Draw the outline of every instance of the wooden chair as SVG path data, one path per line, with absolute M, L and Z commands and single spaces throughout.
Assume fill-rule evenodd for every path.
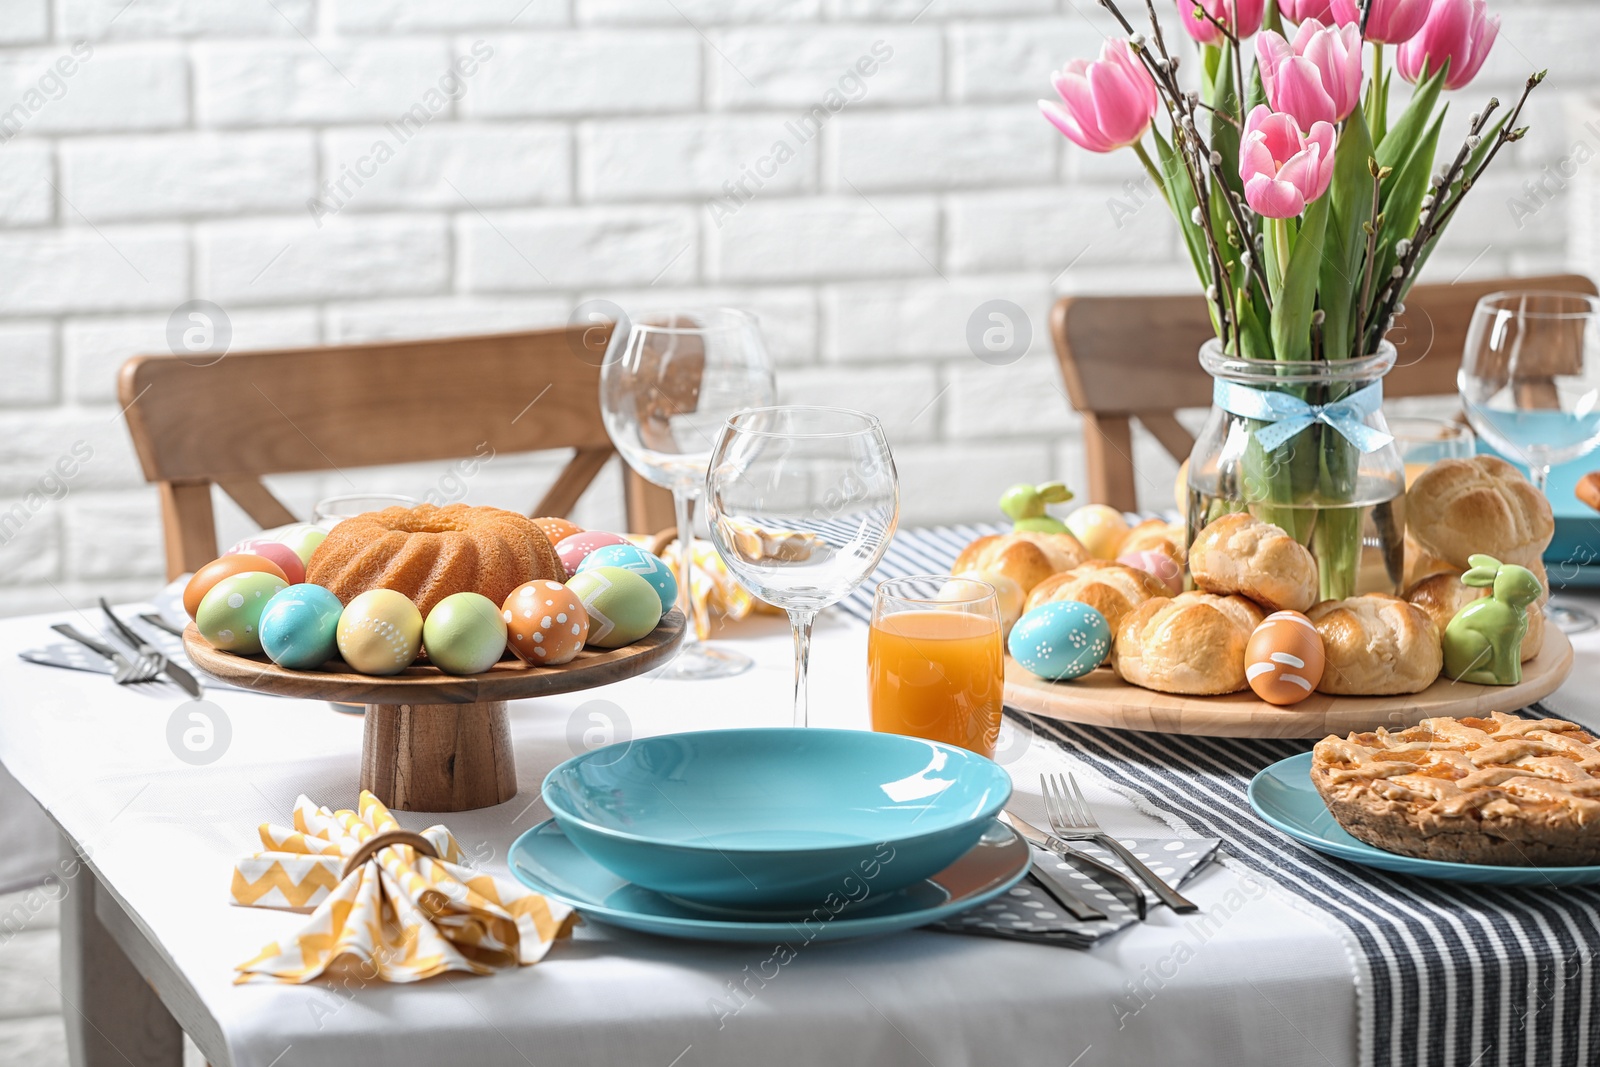
M 1051 331 L 1068 394 L 1083 418 L 1090 500 L 1126 511 L 1137 510 L 1131 429 L 1135 419 L 1176 459 L 1187 459 L 1195 439 L 1174 417 L 1178 409 L 1210 406 L 1213 380 L 1198 364 L 1197 351 L 1214 334 L 1202 295 L 1194 295 L 1065 296 L 1051 310 Z M 1456 394 L 1457 374 L 1473 308 L 1482 296 L 1507 288 L 1555 290 L 1596 294 L 1595 283 L 1580 274 L 1415 286 L 1390 336 L 1399 353 L 1397 365 L 1384 380 L 1387 398 Z
M 119 395 L 145 478 L 159 485 L 169 578 L 197 568 L 218 555 L 211 489 L 216 484 L 265 528 L 297 519 L 263 484 L 263 475 L 472 457 L 487 445 L 497 455 L 572 447 L 576 453 L 530 514 L 565 516 L 615 451 L 604 429 L 598 403 L 599 368 L 580 328 L 487 336 L 231 354 L 209 366 L 171 356 L 139 356 L 124 362 L 119 375 Z M 625 479 L 629 528 L 648 533 L 673 524 L 671 496 L 628 471 Z

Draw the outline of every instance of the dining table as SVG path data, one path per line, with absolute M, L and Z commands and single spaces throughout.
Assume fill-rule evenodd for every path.
M 225 721 L 225 748 L 208 763 L 184 758 L 172 740 L 175 715 L 190 697 L 168 682 L 117 686 L 106 676 L 0 657 L 0 875 L 62 900 L 62 1009 L 75 1064 L 178 1065 L 185 1031 L 214 1067 L 403 1067 L 439 1064 L 540 1065 L 860 1064 L 947 1067 L 995 1064 L 1292 1065 L 1592 1063 L 1600 1054 L 1596 1033 L 1592 890 L 1517 891 L 1589 917 L 1582 921 L 1529 906 L 1576 948 L 1549 987 L 1530 917 L 1452 940 L 1429 926 L 1470 925 L 1457 908 L 1510 913 L 1515 907 L 1469 887 L 1421 886 L 1312 853 L 1250 816 L 1239 783 L 1271 756 L 1309 749 L 1309 740 L 1240 743 L 1093 729 L 1008 712 L 996 757 L 1013 778 L 1013 809 L 1042 825 L 1041 773 L 1072 771 L 1107 830 L 1126 838 L 1221 837 L 1220 857 L 1181 886 L 1198 913 L 1152 907 L 1147 919 L 1083 949 L 923 929 L 878 937 L 777 946 L 669 939 L 586 920 L 536 964 L 484 976 L 450 973 L 407 985 L 332 975 L 302 984 L 235 983 L 235 967 L 305 922 L 293 912 L 233 905 L 228 890 L 235 860 L 258 849 L 258 825 L 287 822 L 298 796 L 329 807 L 354 807 L 360 774 L 363 716 L 327 703 L 212 687 L 204 695 Z M 393 812 L 405 829 L 447 825 L 475 868 L 505 876 L 511 842 L 549 817 L 538 789 L 549 769 L 596 744 L 677 731 L 789 725 L 794 659 L 786 620 L 755 614 L 715 633 L 755 662 L 736 677 L 687 683 L 649 674 L 592 690 L 513 703 L 509 713 L 520 790 L 509 803 L 456 813 Z M 811 649 L 810 714 L 812 726 L 869 729 L 865 671 L 870 585 L 819 617 Z M 1600 631 L 1574 634 L 1575 671 L 1540 710 L 1600 730 Z M 878 576 L 947 570 L 960 547 L 988 526 L 901 530 Z M 65 606 L 58 612 L 0 620 L 0 645 L 17 651 L 47 643 L 56 621 L 96 630 L 96 619 Z M 1361 910 L 1415 912 L 1395 933 L 1360 933 L 1379 919 Z M 1600 611 L 1600 595 L 1571 598 Z

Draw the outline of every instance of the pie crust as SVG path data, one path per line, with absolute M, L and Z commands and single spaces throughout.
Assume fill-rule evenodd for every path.
M 1378 849 L 1431 860 L 1506 866 L 1567 866 L 1600 864 L 1600 741 L 1573 723 L 1555 719 L 1532 720 L 1496 712 L 1489 718 L 1431 718 L 1403 731 L 1381 730 L 1323 739 L 1314 747 L 1311 778 L 1335 819 L 1349 834 Z

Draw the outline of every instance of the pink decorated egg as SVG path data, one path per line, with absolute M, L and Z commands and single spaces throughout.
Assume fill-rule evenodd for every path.
M 569 579 L 576 574 L 579 566 L 587 555 L 599 548 L 610 545 L 618 545 L 630 543 L 619 535 L 598 531 L 586 531 L 563 538 L 555 547 Z
M 561 583 L 541 579 L 525 583 L 510 594 L 503 604 L 501 614 L 507 626 L 508 646 L 517 657 L 534 666 L 558 665 L 571 661 L 582 649 L 589 633 L 589 616 L 577 594 Z
M 290 585 L 302 584 L 305 580 L 305 564 L 295 550 L 290 546 L 281 542 L 263 538 L 255 538 L 242 541 L 229 550 L 228 555 L 244 553 L 251 554 L 265 558 L 277 564 L 283 571 Z
M 1321 635 L 1305 615 L 1292 611 L 1279 611 L 1268 616 L 1253 632 L 1247 644 L 1245 658 L 1247 680 L 1251 688 L 1262 700 L 1275 705 L 1295 704 L 1310 695 L 1321 680 L 1325 667 L 1325 652 Z
M 1181 567 L 1167 554 L 1157 549 L 1144 549 L 1123 554 L 1115 561 L 1126 566 L 1152 574 L 1166 585 L 1171 596 L 1176 596 L 1183 591 L 1183 576 Z

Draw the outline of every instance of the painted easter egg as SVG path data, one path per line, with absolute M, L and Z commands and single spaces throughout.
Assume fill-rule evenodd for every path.
M 590 630 L 587 642 L 592 647 L 617 648 L 637 640 L 653 630 L 663 614 L 661 601 L 654 587 L 637 573 L 617 567 L 597 567 L 574 576 L 568 586 L 580 599 L 589 617 Z
M 1172 557 L 1158 549 L 1144 549 L 1119 555 L 1116 562 L 1129 567 L 1149 573 L 1161 581 L 1167 588 L 1169 596 L 1176 596 L 1183 591 L 1183 570 Z
M 629 544 L 603 546 L 593 551 L 579 563 L 578 574 L 601 566 L 616 567 L 636 573 L 647 581 L 658 592 L 663 614 L 674 606 L 678 595 L 678 584 L 670 568 L 662 559 L 642 548 Z
M 337 628 L 337 644 L 341 657 L 356 672 L 372 675 L 392 675 L 404 670 L 416 659 L 421 646 L 423 619 L 416 605 L 406 596 L 395 591 L 379 588 L 359 594 L 345 607 Z
M 325 528 L 309 523 L 296 523 L 267 532 L 263 535 L 288 546 L 298 555 L 304 565 L 308 565 L 311 557 L 326 537 L 328 532 Z
M 587 611 L 576 592 L 561 583 L 541 579 L 525 583 L 510 594 L 502 606 L 501 616 L 507 626 L 509 647 L 517 657 L 533 665 L 544 666 L 563 664 L 575 658 L 589 637 L 590 623 Z
M 1124 516 L 1115 509 L 1103 504 L 1088 504 L 1073 511 L 1064 521 L 1069 530 L 1084 546 L 1094 558 L 1110 561 L 1115 559 L 1129 528 Z
M 1322 638 L 1310 620 L 1302 613 L 1286 610 L 1270 614 L 1252 633 L 1245 652 L 1246 674 L 1251 689 L 1263 700 L 1275 705 L 1294 704 L 1310 695 L 1321 680 L 1326 662 Z
M 558 517 L 541 517 L 531 520 L 542 531 L 553 546 L 558 544 L 568 537 L 574 536 L 583 532 L 583 528 L 567 519 Z
M 974 570 L 960 573 L 956 577 L 986 582 L 994 588 L 998 605 L 1002 634 L 1007 635 L 1021 617 L 1026 597 L 1018 582 L 999 572 Z M 946 599 L 942 590 L 939 599 Z
M 311 584 L 295 584 L 284 589 L 272 597 L 261 614 L 259 628 L 262 650 L 277 665 L 292 669 L 311 670 L 337 656 L 337 628 L 344 606 L 333 593 L 323 587 Z
M 459 592 L 443 598 L 427 615 L 423 629 L 423 642 L 429 662 L 450 674 L 469 675 L 485 672 L 500 659 L 506 648 L 507 626 L 500 613 L 500 608 L 487 598 L 475 592 Z
M 255 572 L 261 572 L 275 575 L 286 585 L 290 584 L 286 575 L 276 563 L 264 557 L 247 553 L 222 556 L 200 568 L 185 586 L 183 597 L 184 608 L 191 618 L 196 618 L 200 604 L 209 591 L 221 581 L 236 574 Z
M 1108 655 L 1111 639 L 1110 627 L 1102 613 L 1084 603 L 1064 600 L 1044 604 L 1024 614 L 1012 629 L 1007 643 L 1011 656 L 1031 673 L 1050 681 L 1062 681 L 1077 678 L 1095 669 Z
M 280 574 L 261 571 L 245 571 L 225 577 L 212 586 L 202 599 L 195 615 L 196 626 L 202 637 L 218 649 L 243 655 L 258 655 L 262 650 L 260 635 L 260 618 L 271 599 L 289 585 Z
M 228 555 L 245 553 L 257 555 L 270 560 L 278 565 L 291 585 L 303 583 L 305 579 L 305 564 L 293 548 L 283 543 L 262 538 L 244 540 L 229 550 Z
M 569 578 L 576 574 L 579 566 L 585 557 L 596 549 L 610 545 L 623 545 L 630 544 L 625 539 L 615 534 L 598 531 L 588 531 L 566 537 L 556 544 L 557 552 Z

